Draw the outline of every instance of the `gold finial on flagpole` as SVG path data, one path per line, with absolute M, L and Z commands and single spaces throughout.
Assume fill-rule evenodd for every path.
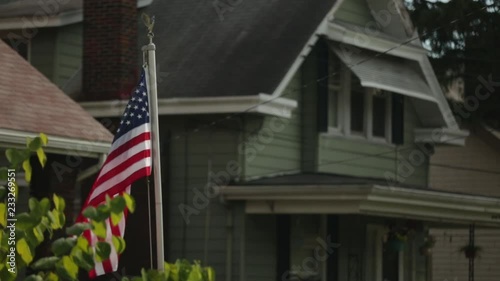
M 149 38 L 151 44 L 154 36 L 153 30 L 155 22 L 155 16 L 151 17 L 145 13 L 142 13 L 142 18 L 144 25 L 147 27 L 148 31 L 148 35 L 147 35 Z

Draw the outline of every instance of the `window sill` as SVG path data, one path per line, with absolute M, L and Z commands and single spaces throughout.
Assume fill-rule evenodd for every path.
M 375 145 L 393 148 L 396 148 L 396 145 L 388 142 L 384 139 L 380 138 L 373 138 L 369 139 L 361 135 L 346 135 L 340 132 L 336 131 L 328 131 L 330 132 L 319 133 L 320 137 L 327 138 L 338 138 L 355 142 L 359 142 L 359 143 Z

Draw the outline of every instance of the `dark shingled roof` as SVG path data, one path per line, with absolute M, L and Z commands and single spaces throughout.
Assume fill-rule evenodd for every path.
M 333 6 L 334 0 L 187 0 L 155 0 L 149 7 L 145 8 L 145 12 L 156 17 L 154 41 L 157 47 L 157 56 L 159 83 L 158 90 L 160 98 L 177 97 L 193 97 L 214 96 L 270 94 L 274 91 L 312 34 Z M 214 3 L 220 3 L 218 7 L 223 7 L 224 3 L 237 3 L 220 18 Z M 147 42 L 145 29 L 141 24 L 139 45 Z

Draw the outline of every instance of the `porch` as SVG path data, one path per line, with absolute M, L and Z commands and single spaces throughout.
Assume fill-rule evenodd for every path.
M 500 199 L 452 193 L 420 188 L 386 186 L 381 184 L 356 181 L 349 182 L 343 179 L 343 184 L 332 181 L 328 184 L 321 181 L 313 186 L 297 180 L 294 184 L 264 184 L 241 186 L 229 186 L 222 189 L 223 198 L 228 201 L 241 202 L 244 206 L 245 226 L 242 233 L 244 244 L 240 269 L 244 274 L 240 280 L 306 280 L 329 281 L 433 281 L 431 266 L 432 256 L 428 254 L 429 229 L 437 227 L 446 228 L 475 226 L 493 229 L 500 227 Z M 403 230 L 402 243 L 394 243 L 395 230 Z M 459 280 L 467 280 L 468 276 L 460 276 Z

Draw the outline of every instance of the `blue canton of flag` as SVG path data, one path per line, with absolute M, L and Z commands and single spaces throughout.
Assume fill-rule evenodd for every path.
M 148 98 L 144 70 L 142 70 L 140 80 L 138 85 L 134 91 L 133 90 L 132 96 L 127 105 L 124 113 L 123 113 L 119 128 L 117 130 L 115 135 L 114 140 L 116 140 L 129 131 L 139 126 L 149 122 Z

